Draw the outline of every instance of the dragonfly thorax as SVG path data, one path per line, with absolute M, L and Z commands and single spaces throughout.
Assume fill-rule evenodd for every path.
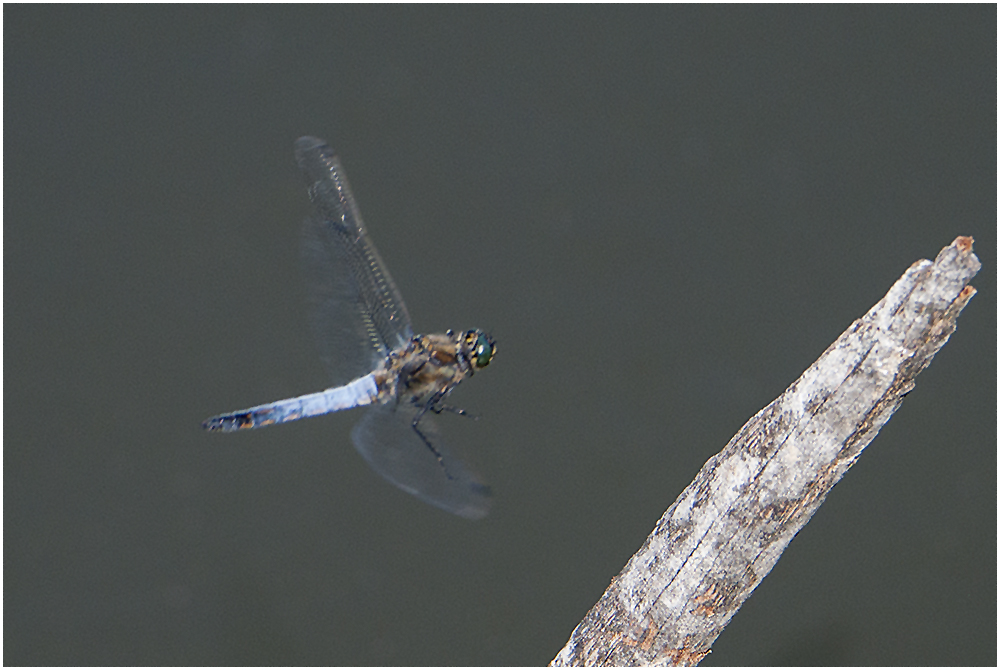
M 451 331 L 441 334 L 416 335 L 402 349 L 392 352 L 375 374 L 379 402 L 386 403 L 392 401 L 412 403 L 418 405 L 434 404 L 444 398 L 466 377 L 490 363 L 497 345 L 489 335 L 479 330 L 471 330 L 456 334 Z

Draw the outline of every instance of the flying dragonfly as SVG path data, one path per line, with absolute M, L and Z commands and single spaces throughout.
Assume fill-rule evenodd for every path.
M 337 156 L 324 140 L 304 136 L 295 142 L 295 158 L 308 183 L 308 193 L 314 209 L 305 224 L 303 252 L 312 320 L 324 361 L 329 367 L 334 385 L 325 390 L 212 417 L 202 422 L 205 430 L 226 432 L 263 427 L 363 406 L 370 406 L 351 432 L 353 445 L 375 471 L 401 489 L 441 509 L 475 520 L 488 514 L 491 497 L 490 488 L 447 448 L 432 416 L 447 411 L 466 415 L 464 411 L 445 404 L 446 397 L 465 379 L 492 362 L 497 345 L 490 335 L 478 329 L 415 336 L 404 300 L 369 237 Z

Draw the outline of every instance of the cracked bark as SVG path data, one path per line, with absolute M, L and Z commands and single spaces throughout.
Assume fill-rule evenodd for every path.
M 954 332 L 958 315 L 976 292 L 968 283 L 980 268 L 969 237 L 959 237 L 932 261 L 921 260 L 911 266 L 877 305 L 848 328 L 782 395 L 748 421 L 721 452 L 711 458 L 658 522 L 650 535 L 576 629 L 550 665 L 695 665 L 709 653 L 712 644 L 738 609 L 775 565 L 781 553 L 914 387 L 915 379 Z

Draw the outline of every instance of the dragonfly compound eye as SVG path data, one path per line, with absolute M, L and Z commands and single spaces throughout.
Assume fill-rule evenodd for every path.
M 495 346 L 488 335 L 481 333 L 477 336 L 474 352 L 476 364 L 478 368 L 486 367 L 490 362 L 495 352 Z

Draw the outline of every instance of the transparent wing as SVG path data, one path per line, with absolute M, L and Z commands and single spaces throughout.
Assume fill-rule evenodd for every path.
M 444 468 L 412 427 L 412 422 L 418 410 L 416 406 L 391 404 L 371 406 L 352 432 L 352 439 L 357 450 L 378 473 L 401 489 L 431 504 L 451 513 L 470 519 L 480 519 L 488 513 L 491 501 L 491 490 L 449 450 L 442 440 L 430 413 L 422 417 L 419 424 L 420 429 L 443 457 Z
M 391 351 L 404 345 L 413 336 L 410 318 L 400 293 L 369 238 L 338 158 L 324 141 L 313 137 L 301 137 L 295 144 L 296 159 L 309 184 L 309 195 L 315 211 L 306 221 L 303 239 L 303 256 L 311 318 L 321 355 L 331 372 L 334 384 L 342 384 L 368 373 Z

